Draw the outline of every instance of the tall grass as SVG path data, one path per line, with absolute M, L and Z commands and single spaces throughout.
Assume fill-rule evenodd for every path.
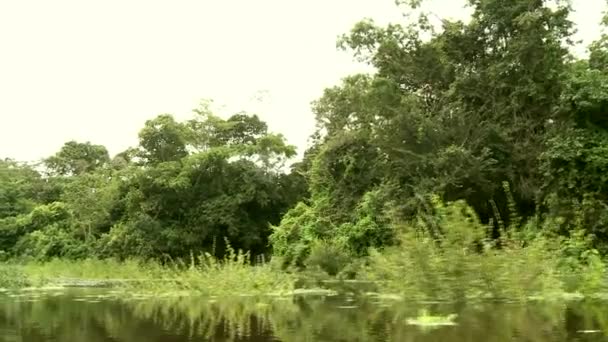
M 437 211 L 440 234 L 430 234 L 423 224 L 408 226 L 403 231 L 399 245 L 380 251 L 372 251 L 368 264 L 360 276 L 365 279 L 377 281 L 381 291 L 399 294 L 410 300 L 441 300 L 452 301 L 478 299 L 523 300 L 534 298 L 558 298 L 569 292 L 577 292 L 584 295 L 591 295 L 605 290 L 605 265 L 586 241 L 582 234 L 573 232 L 569 238 L 544 235 L 531 229 L 518 230 L 514 228 L 502 232 L 500 240 L 490 240 L 487 227 L 482 225 L 472 210 L 461 201 L 445 206 L 438 204 Z
M 156 282 L 166 278 L 169 269 L 155 262 L 145 261 L 134 259 L 119 261 L 115 259 L 86 259 L 82 260 L 60 259 L 59 258 L 46 261 L 33 261 L 25 263 L 21 266 L 29 281 L 32 286 L 60 285 L 65 284 L 76 285 L 80 282 L 87 281 L 91 283 L 107 284 L 111 283 L 117 286 L 129 287 L 144 286 L 149 287 L 151 282 Z
M 0 289 L 15 288 L 23 287 L 28 286 L 30 282 L 27 276 L 21 267 L 20 267 L 6 263 L 0 263 Z
M 153 261 L 144 261 L 135 259 L 120 261 L 111 259 L 101 260 L 94 259 L 76 260 L 55 259 L 47 262 L 33 262 L 20 266 L 12 266 L 13 269 L 19 269 L 31 286 L 57 285 L 68 284 L 77 285 L 86 280 L 86 284 L 104 284 L 131 289 L 135 292 L 174 294 L 190 294 L 216 296 L 241 295 L 259 295 L 272 293 L 283 294 L 289 293 L 294 290 L 295 279 L 292 275 L 272 269 L 270 265 L 265 264 L 252 266 L 248 253 L 236 252 L 230 249 L 228 255 L 223 259 L 217 259 L 208 254 L 192 255 L 188 262 L 177 261 L 162 265 Z
M 238 294 L 244 295 L 275 294 L 287 294 L 294 290 L 295 279 L 293 275 L 276 270 L 268 264 L 252 266 L 248 253 L 236 252 L 229 247 L 227 256 L 221 261 L 206 253 L 196 257 L 192 256 L 189 265 L 179 264 L 171 269 L 176 277 L 172 286 L 179 289 L 201 293 L 217 295 Z

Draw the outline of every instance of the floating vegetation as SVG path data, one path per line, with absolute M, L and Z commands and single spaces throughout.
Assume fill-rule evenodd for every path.
M 410 318 L 406 320 L 407 324 L 419 326 L 424 327 L 431 327 L 451 326 L 456 325 L 455 320 L 457 318 L 457 314 L 450 314 L 445 316 L 437 315 L 430 315 L 427 309 L 421 309 L 417 318 Z

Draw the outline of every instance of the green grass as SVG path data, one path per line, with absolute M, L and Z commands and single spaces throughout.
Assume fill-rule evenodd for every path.
M 63 259 L 54 259 L 44 262 L 29 262 L 23 265 L 23 269 L 31 280 L 37 284 L 43 284 L 59 280 L 65 278 L 70 278 L 100 280 L 119 279 L 133 279 L 147 280 L 164 277 L 168 270 L 158 264 L 150 262 L 145 262 L 134 259 L 123 261 L 119 261 L 112 259 L 99 260 L 97 259 L 73 260 Z
M 111 259 L 103 260 L 92 259 L 76 260 L 55 259 L 47 262 L 31 262 L 21 265 L 5 265 L 0 268 L 0 287 L 22 287 L 26 286 L 39 287 L 71 284 L 108 285 L 124 288 L 132 289 L 133 293 L 188 294 L 215 296 L 280 294 L 289 294 L 294 290 L 295 279 L 292 275 L 272 269 L 270 265 L 251 266 L 248 255 L 243 253 L 233 253 L 221 261 L 207 255 L 192 257 L 189 263 L 177 262 L 167 265 L 149 261 L 133 260 L 119 261 Z

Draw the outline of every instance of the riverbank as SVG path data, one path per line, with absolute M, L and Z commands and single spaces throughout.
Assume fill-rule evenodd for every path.
M 510 273 L 489 281 L 483 274 L 468 274 L 466 279 L 449 279 L 444 272 L 446 265 L 439 265 L 440 261 L 434 259 L 436 269 L 427 268 L 427 279 L 418 279 L 413 277 L 417 269 L 412 268 L 409 274 L 399 278 L 386 273 L 387 269 L 362 270 L 359 279 L 340 279 L 321 274 L 313 278 L 310 273 L 292 273 L 278 270 L 269 265 L 252 266 L 235 262 L 213 265 L 183 267 L 162 265 L 134 260 L 123 261 L 90 259 L 77 261 L 55 259 L 45 263 L 0 264 L 0 291 L 27 289 L 33 291 L 52 289 L 85 288 L 113 288 L 123 295 L 177 297 L 200 296 L 213 297 L 288 297 L 296 295 L 346 295 L 388 301 L 439 302 L 445 303 L 459 301 L 475 302 L 484 301 L 522 302 L 531 301 L 565 301 L 608 298 L 605 280 L 586 290 L 587 282 L 576 288 L 568 288 L 564 280 L 573 275 L 557 274 L 551 269 L 537 276 L 545 282 L 533 284 L 530 280 L 530 274 L 538 268 L 527 270 L 522 267 L 517 277 L 515 268 Z M 425 289 L 421 286 L 442 275 L 442 282 Z M 483 264 L 476 260 L 471 260 L 478 263 L 477 270 L 483 269 Z M 470 263 L 466 267 L 472 272 L 475 266 Z M 588 274 L 581 275 L 581 279 L 589 278 Z M 395 256 L 383 256 L 384 261 Z M 522 288 L 522 283 L 528 284 L 528 288 Z M 385 275 L 382 280 L 377 277 L 381 274 Z M 462 298 L 455 298 L 455 294 L 460 294 Z M 505 263 L 504 268 L 513 266 Z M 400 262 L 408 261 L 404 257 Z M 545 274 L 552 274 L 551 279 Z
M 250 266 L 245 255 L 237 255 L 233 258 L 219 261 L 207 256 L 193 259 L 191 264 L 176 263 L 165 266 L 155 262 L 131 259 L 126 261 L 89 259 L 76 261 L 70 260 L 56 259 L 46 262 L 6 263 L 0 266 L 0 288 L 46 287 L 50 286 L 71 287 L 117 287 L 135 290 L 139 292 L 156 293 L 178 292 L 212 296 L 223 296 L 237 294 L 256 295 L 268 293 L 291 293 L 294 289 L 295 277 L 285 272 L 277 272 L 268 265 Z
M 300 293 L 348 293 L 419 302 L 496 301 L 567 300 L 587 298 L 607 298 L 608 286 L 606 263 L 595 250 L 589 247 L 584 235 L 573 231 L 568 239 L 541 235 L 526 237 L 521 234 L 508 234 L 496 241 L 482 240 L 483 236 L 471 232 L 479 231 L 481 227 L 466 227 L 447 216 L 449 228 L 441 239 L 433 239 L 427 233 L 404 234 L 398 244 L 380 251 L 372 249 L 368 257 L 349 258 L 348 265 L 337 268 L 326 264 L 338 259 L 340 251 L 333 245 L 318 244 L 313 249 L 304 269 L 283 268 L 279 259 L 253 266 L 247 254 L 232 252 L 221 261 L 205 253 L 197 257 L 192 256 L 188 262 L 178 261 L 162 264 L 158 262 L 137 260 L 93 259 L 76 260 L 58 259 L 43 262 L 29 261 L 16 261 L 0 264 L 0 288 L 87 287 L 111 287 L 125 289 L 132 293 L 216 296 L 288 296 Z M 340 269 L 332 276 L 326 269 Z

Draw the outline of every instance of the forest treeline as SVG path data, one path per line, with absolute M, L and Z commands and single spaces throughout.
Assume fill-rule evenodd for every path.
M 376 73 L 349 75 L 312 104 L 318 125 L 303 159 L 285 168 L 297 153 L 281 134 L 272 133 L 258 116 L 242 112 L 223 119 L 205 102 L 195 110 L 190 120 L 178 121 L 171 115 L 160 115 L 146 122 L 139 134 L 139 144 L 111 157 L 105 147 L 88 142 L 68 141 L 57 153 L 43 160 L 41 167 L 8 159 L 0 160 L 0 252 L 3 258 L 26 257 L 37 259 L 98 257 L 176 259 L 202 252 L 223 256 L 227 244 L 255 255 L 270 254 L 281 257 L 286 265 L 304 265 L 312 249 L 321 242 L 338 249 L 345 259 L 368 255 L 372 249 L 383 249 L 398 243 L 400 234 L 406 229 L 424 229 L 429 236 L 442 236 L 450 220 L 439 213 L 459 208 L 463 220 L 473 219 L 490 228 L 487 235 L 496 240 L 508 230 L 533 231 L 567 237 L 573 232 L 582 232 L 602 255 L 608 253 L 608 35 L 591 44 L 586 58 L 575 57 L 569 50 L 575 28 L 569 18 L 571 8 L 566 1 L 522 0 L 468 0 L 474 11 L 469 22 L 441 20 L 423 11 L 410 24 L 379 26 L 369 19 L 361 21 L 339 40 L 339 46 L 376 68 Z M 420 1 L 400 1 L 407 13 L 418 13 Z M 438 203 L 460 203 L 447 209 Z

